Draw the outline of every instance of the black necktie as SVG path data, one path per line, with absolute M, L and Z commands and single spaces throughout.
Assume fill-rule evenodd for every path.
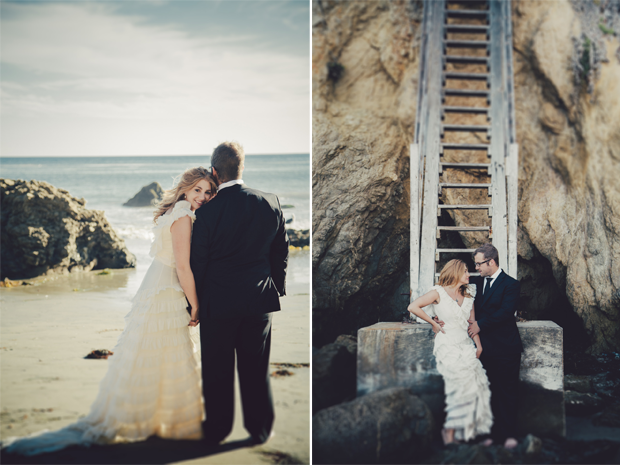
M 483 291 L 483 295 L 485 295 L 488 291 L 490 287 L 490 283 L 491 279 L 492 278 L 486 277 Z

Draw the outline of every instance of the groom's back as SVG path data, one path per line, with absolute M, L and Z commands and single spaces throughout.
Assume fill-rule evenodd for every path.
M 286 236 L 284 219 L 276 196 L 240 185 L 235 185 L 221 190 L 215 198 L 196 211 L 192 240 L 191 265 L 194 272 L 201 311 L 213 318 L 225 318 L 237 316 L 272 312 L 280 309 L 279 295 L 283 295 L 288 252 L 288 240 Z

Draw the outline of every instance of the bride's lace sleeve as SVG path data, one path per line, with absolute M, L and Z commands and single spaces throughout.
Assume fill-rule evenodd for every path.
M 476 295 L 477 291 L 477 288 L 475 284 L 469 284 L 468 287 L 468 292 L 470 295 L 472 299 L 474 299 Z
M 466 298 L 463 303 L 461 307 L 462 318 L 466 319 L 465 320 L 465 328 L 467 324 L 466 320 L 469 318 L 472 307 L 474 303 L 474 299 L 476 295 L 477 289 L 475 284 L 469 284 L 467 289 L 470 296 L 470 298 Z
M 187 201 L 182 200 L 176 203 L 172 211 L 161 216 L 157 219 L 156 224 L 152 229 L 154 237 L 151 246 L 149 254 L 151 257 L 155 257 L 160 252 L 164 249 L 163 228 L 170 228 L 175 221 L 184 216 L 189 216 L 193 223 L 195 219 L 195 214 L 191 209 L 191 204 Z
M 184 216 L 189 216 L 193 222 L 196 218 L 195 213 L 191 209 L 191 204 L 187 201 L 183 200 L 176 203 L 170 215 L 170 219 L 169 222 L 171 226 L 175 221 Z

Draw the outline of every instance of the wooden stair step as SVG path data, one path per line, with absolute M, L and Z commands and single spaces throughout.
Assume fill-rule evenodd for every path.
M 490 191 L 491 185 L 490 183 L 438 183 L 438 194 L 441 195 L 443 188 L 448 188 L 471 189 L 480 189 L 484 188 L 489 189 L 489 195 L 491 195 Z
M 480 19 L 487 19 L 489 14 L 489 10 L 475 10 L 453 9 L 446 9 L 445 12 L 447 17 L 452 18 Z
M 488 114 L 490 109 L 487 107 L 472 107 L 450 106 L 442 106 L 442 113 L 471 113 L 484 114 Z
M 491 130 L 491 126 L 481 125 L 466 125 L 448 124 L 444 124 L 440 126 L 442 135 L 444 131 L 452 131 L 473 132 L 487 132 Z
M 488 34 L 489 29 L 489 25 L 467 25 L 445 24 L 445 33 L 483 33 Z
M 488 57 L 461 56 L 453 55 L 444 55 L 445 64 L 446 63 L 469 64 L 483 64 L 488 66 L 489 61 Z
M 490 42 L 485 40 L 484 41 L 468 40 L 461 40 L 447 39 L 443 41 L 444 48 L 472 48 L 483 49 L 489 46 Z
M 440 259 L 440 253 L 471 253 L 475 252 L 476 249 L 442 249 L 439 248 L 435 249 L 435 260 L 437 263 Z
M 439 183 L 439 186 L 445 188 L 490 188 L 492 184 L 488 183 Z
M 489 226 L 438 226 L 437 228 L 438 236 L 440 231 L 459 231 L 468 232 L 487 231 L 491 230 Z
M 441 143 L 440 146 L 440 153 L 443 154 L 445 150 L 489 150 L 491 145 L 487 144 L 476 144 L 454 143 Z
M 486 231 L 491 232 L 490 227 L 486 226 L 487 227 L 437 227 L 436 238 L 438 241 L 441 237 L 441 231 L 456 232 L 484 232 Z M 469 249 L 456 249 L 465 251 Z M 446 250 L 444 249 L 438 249 L 441 250 Z
M 447 205 L 443 204 L 445 205 L 438 205 L 439 210 L 440 209 L 464 209 L 462 210 L 469 209 L 485 209 L 492 208 L 492 205 L 488 204 L 480 204 L 470 205 L 466 204 L 456 205 Z
M 485 6 L 487 9 L 489 5 L 488 0 L 446 0 L 446 4 L 457 5 L 466 5 L 470 6 L 477 5 Z
M 450 96 L 473 97 L 486 97 L 488 98 L 490 94 L 490 90 L 483 90 L 461 89 L 448 89 L 444 88 L 441 93 L 445 96 Z
M 449 72 L 445 71 L 447 72 L 443 72 L 443 76 L 444 80 L 447 79 L 475 80 L 484 80 L 489 81 L 490 73 L 476 73 L 454 72 Z
M 440 173 L 445 168 L 469 169 L 490 169 L 491 165 L 488 163 L 469 163 L 447 162 L 440 162 Z
M 488 216 L 492 218 L 492 205 L 488 204 L 467 205 L 438 205 L 437 217 L 440 217 L 442 210 L 477 210 L 488 209 Z
M 466 5 L 470 6 L 477 5 L 485 6 L 487 9 L 489 5 L 487 0 L 446 0 L 446 4 L 457 5 Z

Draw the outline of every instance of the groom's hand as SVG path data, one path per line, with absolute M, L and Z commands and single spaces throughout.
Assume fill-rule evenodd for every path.
M 468 331 L 469 336 L 472 337 L 479 333 L 480 329 L 478 325 L 476 320 L 474 320 L 468 319 L 469 326 Z

